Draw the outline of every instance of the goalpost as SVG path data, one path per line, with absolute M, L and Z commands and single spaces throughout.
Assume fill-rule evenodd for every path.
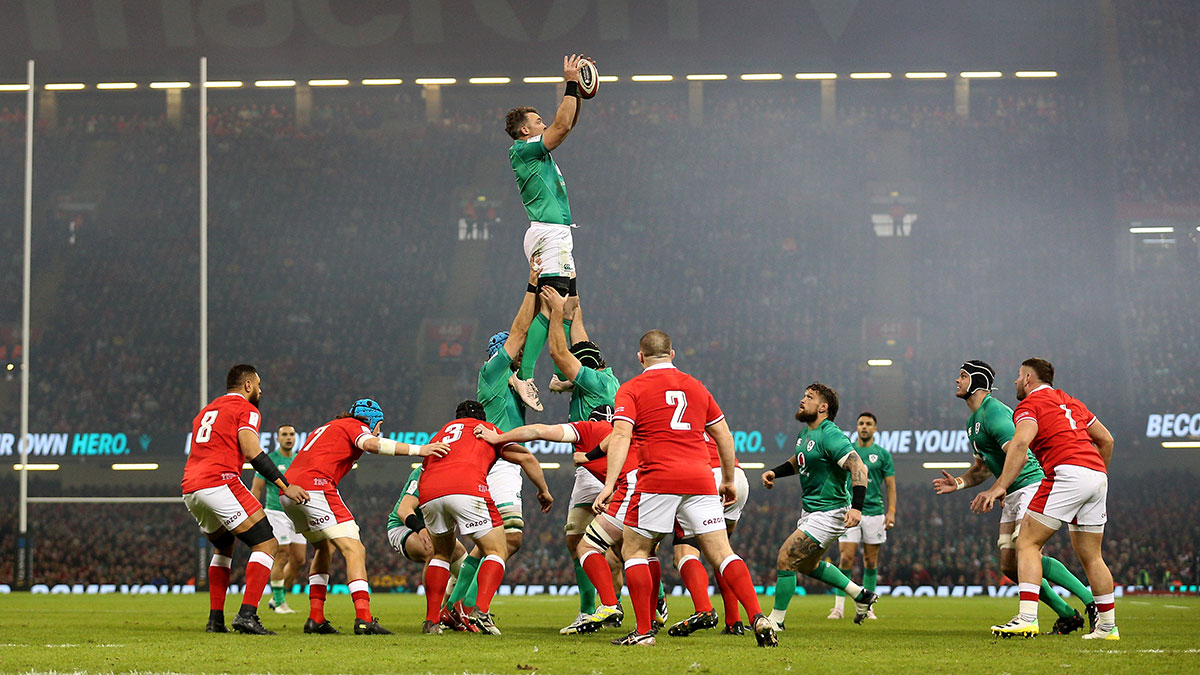
M 27 64 L 25 139 L 25 183 L 24 187 L 23 242 L 24 247 L 21 344 L 22 348 L 20 389 L 20 424 L 18 442 L 20 460 L 17 559 L 14 571 L 16 588 L 27 591 L 32 585 L 33 547 L 28 530 L 28 505 L 32 503 L 99 504 L 182 504 L 182 497 L 32 497 L 28 495 L 29 430 L 30 336 L 32 205 L 35 63 L 30 59 Z M 202 56 L 199 61 L 199 160 L 200 320 L 199 395 L 201 408 L 208 404 L 208 268 L 208 243 L 207 239 L 208 203 L 207 58 Z M 200 536 L 197 546 L 197 588 L 207 584 L 208 541 Z

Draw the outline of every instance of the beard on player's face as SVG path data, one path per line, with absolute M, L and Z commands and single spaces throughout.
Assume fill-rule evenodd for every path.
M 248 398 L 249 402 L 256 407 L 258 407 L 261 399 L 261 390 L 251 392 Z
M 813 422 L 817 419 L 818 414 L 816 411 L 806 412 L 803 407 L 797 410 L 794 418 L 799 422 L 807 424 Z

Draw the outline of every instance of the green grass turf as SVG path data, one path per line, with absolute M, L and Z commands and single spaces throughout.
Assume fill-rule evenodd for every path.
M 880 619 L 863 625 L 825 619 L 833 596 L 796 597 L 777 650 L 758 649 L 752 636 L 738 638 L 706 630 L 687 638 L 660 637 L 656 647 L 614 647 L 607 641 L 625 632 L 613 628 L 591 636 L 559 636 L 557 630 L 575 617 L 577 603 L 571 598 L 498 598 L 493 607 L 503 637 L 460 634 L 420 635 L 424 596 L 383 594 L 373 597 L 373 609 L 383 625 L 397 632 L 395 636 L 353 636 L 353 609 L 348 595 L 331 596 L 327 606 L 329 619 L 349 635 L 305 636 L 301 630 L 305 614 L 277 615 L 262 607 L 263 623 L 280 634 L 272 637 L 206 634 L 207 596 L 53 596 L 16 593 L 0 596 L 0 672 L 34 672 L 335 673 L 711 673 L 720 674 L 804 672 L 884 673 L 889 672 L 1200 672 L 1200 598 L 1128 598 L 1118 603 L 1119 642 L 1085 642 L 1076 635 L 998 640 L 989 636 L 988 625 L 1008 620 L 1016 611 L 1016 599 L 884 598 L 876 609 Z M 672 620 L 682 619 L 691 609 L 689 599 L 671 598 Z M 297 610 L 308 607 L 304 597 L 288 596 Z M 1042 630 L 1048 630 L 1054 618 L 1042 608 Z M 237 606 L 237 597 L 229 596 L 230 619 Z

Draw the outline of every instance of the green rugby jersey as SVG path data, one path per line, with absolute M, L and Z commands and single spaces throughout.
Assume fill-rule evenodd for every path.
M 994 476 L 999 477 L 1002 473 L 1006 455 L 1003 446 L 1014 436 L 1013 410 L 1005 404 L 989 394 L 981 403 L 980 407 L 972 413 L 967 422 L 967 433 L 975 456 L 985 464 Z M 1042 480 L 1045 474 L 1030 449 L 1024 467 L 1007 491 L 1009 493 Z
M 862 512 L 862 516 L 876 516 L 885 514 L 883 491 L 885 478 L 894 476 L 894 466 L 890 451 L 876 444 L 869 447 L 860 447 L 856 441 L 853 447 L 868 470 L 868 483 Z M 849 476 L 846 485 L 850 486 Z
M 276 511 L 283 511 L 279 498 L 279 489 L 277 485 L 267 480 L 264 493 L 265 499 L 263 504 L 265 509 Z M 268 453 L 268 458 L 276 465 L 281 473 L 285 473 L 295 457 L 294 450 L 291 456 L 284 456 L 279 450 Z
M 498 427 L 501 432 L 507 432 L 525 424 L 525 405 L 509 386 L 508 381 L 512 373 L 511 367 L 512 359 L 504 348 L 500 348 L 480 369 L 477 384 L 477 398 L 483 406 L 487 420 Z
M 524 207 L 531 222 L 571 225 L 572 221 L 565 181 L 559 168 L 544 145 L 541 135 L 526 140 L 515 140 L 509 151 L 510 159 Z
M 418 496 L 418 487 L 419 479 L 423 471 L 423 466 L 419 466 L 413 469 L 404 485 L 401 496 L 394 505 L 387 519 L 387 530 L 404 525 L 403 521 L 395 514 L 401 501 L 407 496 Z
M 587 420 L 592 410 L 600 405 L 607 404 L 613 405 L 616 393 L 620 384 L 611 368 L 596 370 L 582 365 L 575 379 L 571 398 L 568 418 L 570 422 Z
M 850 505 L 849 472 L 838 465 L 839 461 L 852 451 L 853 446 L 843 432 L 831 421 L 825 420 L 815 429 L 804 428 L 797 438 L 795 449 L 795 457 L 803 491 L 802 506 L 805 512 L 815 512 L 836 510 Z

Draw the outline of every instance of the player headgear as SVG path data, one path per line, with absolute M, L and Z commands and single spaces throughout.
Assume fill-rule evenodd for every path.
M 600 369 L 604 367 L 604 362 L 601 351 L 592 341 L 581 341 L 571 345 L 570 351 L 580 362 L 582 366 L 594 369 Z
M 967 373 L 970 378 L 970 384 L 967 391 L 968 396 L 978 390 L 991 391 L 994 387 L 995 371 L 990 365 L 983 361 L 979 360 L 970 360 L 965 362 L 960 366 L 960 370 Z
M 353 417 L 365 420 L 368 427 L 373 430 L 377 425 L 385 419 L 380 405 L 374 400 L 368 398 L 364 398 L 355 401 L 350 407 L 348 411 L 349 415 Z
M 491 336 L 488 342 L 487 351 L 489 359 L 495 355 L 505 344 L 509 336 L 509 331 L 501 331 Z
M 615 412 L 614 406 L 606 403 L 595 407 L 589 414 L 588 421 L 600 421 L 612 423 Z
M 471 418 L 486 421 L 486 417 L 483 405 L 474 400 L 465 400 L 456 406 L 455 419 Z

